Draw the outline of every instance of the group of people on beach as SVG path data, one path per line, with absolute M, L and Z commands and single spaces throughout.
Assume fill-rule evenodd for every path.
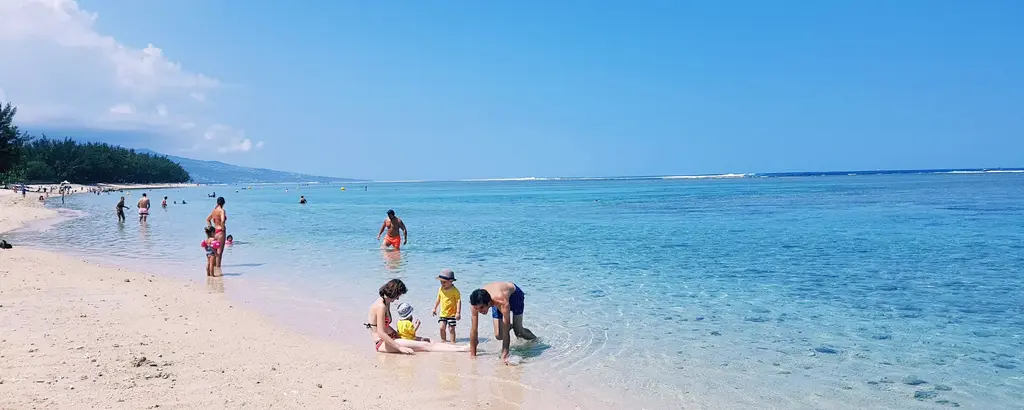
M 392 327 L 391 305 L 408 292 L 406 286 L 401 279 L 392 279 L 378 289 L 379 298 L 370 307 L 365 325 L 368 330 L 378 352 L 411 354 L 415 352 L 470 352 L 471 356 L 477 356 L 479 322 L 478 315 L 490 313 L 493 320 L 495 338 L 502 341 L 500 358 L 509 364 L 510 350 L 510 332 L 514 333 L 518 339 L 533 340 L 537 337 L 528 329 L 523 326 L 523 316 L 525 305 L 525 293 L 513 282 L 495 282 L 484 285 L 470 293 L 471 315 L 469 346 L 456 344 L 456 326 L 462 315 L 461 294 L 455 286 L 455 272 L 450 269 L 443 269 L 436 279 L 440 282 L 432 314 L 437 317 L 440 339 L 440 343 L 416 335 L 421 322 L 412 319 L 413 307 L 405 303 L 398 304 L 399 321 Z M 382 247 L 398 250 L 409 241 L 406 224 L 389 209 L 377 237 L 378 242 L 383 233 L 387 231 Z
M 226 234 L 226 224 L 227 216 L 224 207 L 226 200 L 222 197 L 217 197 L 216 205 L 206 219 L 205 238 L 201 243 L 201 247 L 205 250 L 207 258 L 206 272 L 208 276 L 220 276 L 219 273 L 225 248 L 233 244 L 233 237 Z M 151 209 L 151 201 L 146 193 L 143 193 L 137 204 L 139 223 L 146 223 Z M 118 222 L 122 223 L 126 221 L 125 209 L 130 207 L 125 204 L 126 197 L 122 195 L 115 207 Z M 160 206 L 167 209 L 169 197 L 164 195 Z M 182 199 L 181 204 L 188 203 Z M 175 205 L 179 201 L 174 201 Z
M 151 206 L 151 202 L 146 193 L 143 193 L 137 204 L 138 214 L 140 223 L 147 222 Z M 126 222 L 126 217 L 124 210 L 130 207 L 125 204 L 126 196 L 121 196 L 119 201 L 115 207 L 116 214 L 119 222 Z M 164 196 L 162 203 L 162 206 L 166 209 L 168 197 Z

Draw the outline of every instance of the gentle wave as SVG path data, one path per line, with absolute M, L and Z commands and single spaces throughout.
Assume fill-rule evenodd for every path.
M 936 169 L 914 170 L 884 170 L 850 171 L 791 172 L 771 173 L 738 173 L 683 175 L 639 176 L 591 177 L 523 177 L 501 178 L 477 178 L 446 181 L 415 180 L 393 181 L 374 181 L 378 183 L 415 183 L 438 182 L 534 182 L 557 181 L 634 181 L 657 180 L 689 180 L 712 179 L 763 178 L 821 177 L 838 176 L 906 175 L 953 174 L 985 174 L 1008 173 L 1024 173 L 1024 168 L 999 168 L 995 169 Z

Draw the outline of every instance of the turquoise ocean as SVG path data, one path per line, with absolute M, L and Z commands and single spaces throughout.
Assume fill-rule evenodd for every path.
M 217 186 L 128 192 L 131 205 L 146 191 L 156 204 L 147 224 L 141 226 L 130 208 L 128 222 L 120 225 L 113 214 L 118 194 L 72 196 L 64 203 L 49 201 L 67 217 L 50 226 L 16 232 L 11 241 L 162 275 L 204 281 L 203 227 L 213 203 L 212 192 L 227 199 L 228 227 L 237 243 L 225 252 L 224 278 L 210 289 L 246 303 L 299 330 L 371 350 L 371 342 L 361 325 L 381 283 L 401 277 L 411 289 L 406 298 L 422 321 L 421 336 L 438 337 L 430 313 L 437 287 L 436 275 L 443 267 L 456 270 L 466 314 L 458 329 L 461 342 L 469 335 L 469 293 L 482 283 L 499 280 L 515 281 L 526 293 L 525 324 L 542 338 L 538 343 L 513 343 L 523 362 L 512 370 L 489 370 L 488 377 L 525 386 L 524 397 L 544 391 L 577 395 L 579 402 L 619 408 L 1023 408 L 1024 383 L 1024 173 L 980 172 L 708 179 L 663 178 L 380 183 L 314 184 Z M 388 209 L 394 209 L 409 227 L 409 242 L 400 253 L 382 251 L 375 237 Z M 488 317 L 480 332 L 491 355 L 497 350 Z M 164 195 L 172 203 L 164 210 L 158 204 Z

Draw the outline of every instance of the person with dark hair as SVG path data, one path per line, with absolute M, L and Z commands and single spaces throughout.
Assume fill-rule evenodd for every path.
M 395 216 L 395 211 L 389 209 L 386 214 L 387 216 L 377 236 L 378 241 L 386 229 L 388 232 L 383 244 L 381 246 L 385 248 L 389 246 L 393 247 L 394 250 L 400 250 L 401 245 L 407 244 L 408 236 L 407 230 L 403 221 L 399 218 Z M 405 237 L 403 242 L 403 236 Z
M 517 338 L 529 340 L 537 339 L 535 335 L 528 329 L 524 327 L 522 322 L 525 304 L 525 293 L 515 284 L 511 282 L 493 282 L 473 291 L 470 296 L 470 301 L 473 311 L 470 333 L 470 354 L 476 357 L 478 341 L 478 314 L 486 314 L 489 309 L 494 320 L 495 339 L 502 340 L 501 359 L 507 362 L 510 348 L 510 328 L 514 332 Z
M 400 339 L 398 333 L 392 326 L 392 318 L 390 312 L 391 303 L 396 301 L 407 292 L 406 285 L 399 279 L 392 279 L 379 288 L 379 298 L 370 306 L 367 321 L 364 325 L 369 331 L 377 352 L 411 354 L 415 352 L 467 352 L 467 346 L 462 346 L 414 340 Z
M 123 222 L 127 219 L 124 212 L 124 208 L 129 208 L 125 203 L 125 197 L 121 196 L 119 201 L 115 208 L 119 222 Z
M 168 204 L 167 203 L 168 198 L 169 197 L 165 196 L 162 201 L 161 206 L 164 208 L 166 208 Z
M 226 227 L 226 221 L 227 217 L 226 212 L 224 209 L 225 201 L 224 197 L 218 197 L 216 201 L 216 206 L 211 212 L 206 220 L 208 226 L 213 226 L 215 229 L 215 239 L 221 243 L 225 243 Z M 221 267 L 223 254 L 225 247 L 221 246 L 217 251 L 217 255 L 215 263 L 215 267 Z
M 215 276 L 215 270 L 216 252 L 222 245 L 215 237 L 215 229 L 211 226 L 207 226 L 204 230 L 206 237 L 201 243 L 201 247 L 205 248 L 207 259 L 207 266 L 206 270 L 208 278 Z

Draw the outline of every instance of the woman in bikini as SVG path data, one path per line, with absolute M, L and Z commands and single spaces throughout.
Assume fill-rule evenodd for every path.
M 370 307 L 367 322 L 363 324 L 369 331 L 377 352 L 411 354 L 415 352 L 463 352 L 468 351 L 468 346 L 439 343 L 433 343 L 422 341 L 399 339 L 397 332 L 391 325 L 392 321 L 390 311 L 391 303 L 396 301 L 408 291 L 405 285 L 400 279 L 392 279 L 379 288 L 379 297 Z
M 225 243 L 226 227 L 226 221 L 227 217 L 225 209 L 224 211 L 225 200 L 222 196 L 217 199 L 217 205 L 211 212 L 206 220 L 207 222 L 207 226 L 213 226 L 215 229 L 215 234 L 214 238 L 221 243 Z M 222 257 L 225 247 L 221 246 L 217 251 L 215 262 L 216 267 L 221 267 Z

